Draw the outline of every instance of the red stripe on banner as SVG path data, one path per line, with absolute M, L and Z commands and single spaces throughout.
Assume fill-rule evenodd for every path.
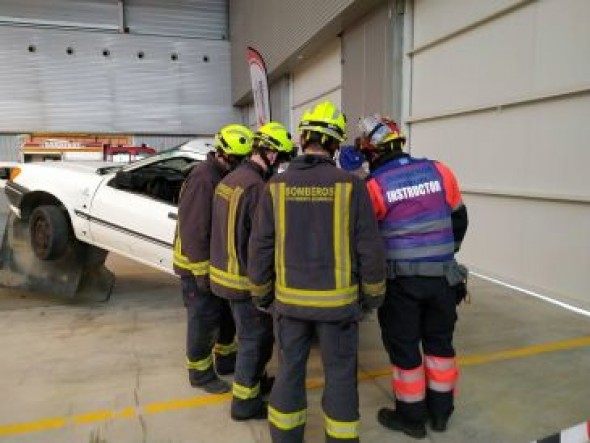
M 586 422 L 587 427 L 586 425 L 587 435 L 588 439 L 590 440 L 590 420 Z

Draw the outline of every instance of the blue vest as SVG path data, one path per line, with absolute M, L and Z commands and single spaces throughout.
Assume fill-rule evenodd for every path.
M 397 274 L 412 275 L 444 275 L 442 264 L 454 259 L 454 240 L 451 217 L 452 209 L 446 200 L 443 178 L 432 160 L 420 159 L 404 156 L 390 161 L 373 172 L 372 176 L 382 188 L 382 197 L 387 209 L 385 217 L 378 223 L 386 247 L 389 270 L 394 265 Z

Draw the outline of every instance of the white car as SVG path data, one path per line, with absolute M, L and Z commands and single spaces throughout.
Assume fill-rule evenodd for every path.
M 212 139 L 198 139 L 123 167 L 111 164 L 93 165 L 62 162 L 28 163 L 17 165 L 19 172 L 13 170 L 13 179 L 6 182 L 5 191 L 11 211 L 24 223 L 28 224 L 31 246 L 37 258 L 44 261 L 58 261 L 73 242 L 85 243 L 109 252 L 114 252 L 166 272 L 172 273 L 172 250 L 176 223 L 178 198 L 183 180 L 196 163 L 205 160 L 207 153 L 212 150 Z

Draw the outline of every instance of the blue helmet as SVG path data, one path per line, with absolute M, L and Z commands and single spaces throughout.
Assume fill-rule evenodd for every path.
M 348 171 L 352 171 L 356 170 L 361 167 L 365 159 L 361 152 L 353 146 L 348 146 L 340 148 L 339 162 L 342 169 Z

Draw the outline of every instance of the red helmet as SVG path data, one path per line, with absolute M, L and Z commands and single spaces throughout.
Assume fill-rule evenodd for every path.
M 399 139 L 402 141 L 402 145 L 405 144 L 406 139 L 395 121 L 387 117 L 382 117 L 375 113 L 374 115 L 365 117 L 359 120 L 359 127 L 362 132 L 361 145 L 366 149 L 378 149 L 387 143 L 394 140 Z

